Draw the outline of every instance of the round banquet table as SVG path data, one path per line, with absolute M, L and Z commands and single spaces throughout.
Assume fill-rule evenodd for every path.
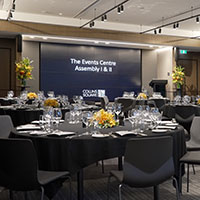
M 16 108 L 12 106 L 0 106 L 0 114 L 4 115 L 8 115 L 11 117 L 14 127 L 25 124 L 30 123 L 35 120 L 39 120 L 39 116 L 43 114 L 43 108 L 31 108 L 31 105 L 27 106 L 23 108 Z M 86 105 L 81 107 L 80 106 L 80 110 L 84 111 L 93 110 L 97 110 L 100 108 L 94 105 Z M 70 111 L 70 107 L 68 108 L 62 108 L 62 114 L 64 120 L 65 113 Z
M 94 138 L 89 135 L 80 134 L 87 130 L 81 127 L 79 123 L 79 125 L 75 125 L 74 130 L 79 133 L 79 135 L 74 137 L 70 137 L 36 136 L 31 135 L 28 133 L 21 133 L 17 132 L 11 134 L 11 137 L 31 139 L 35 147 L 37 153 L 39 165 L 39 169 L 44 170 L 67 170 L 72 174 L 77 173 L 78 177 L 78 199 L 81 200 L 84 198 L 83 193 L 83 169 L 91 164 L 96 162 L 100 160 L 112 158 L 117 157 L 122 157 L 124 154 L 127 140 L 133 137 L 143 137 L 141 136 L 117 136 L 113 134 L 108 137 L 104 138 Z M 184 155 L 186 151 L 184 130 L 182 126 L 178 126 L 177 129 L 168 131 L 164 133 L 152 133 L 152 131 L 144 131 L 148 135 L 144 137 L 164 136 L 169 135 L 173 137 L 173 153 L 175 168 L 175 177 L 178 178 L 179 174 L 179 159 Z M 107 131 L 112 131 L 113 133 L 118 130 L 125 130 L 130 129 L 130 124 L 126 122 L 126 125 L 121 127 L 112 128 Z M 73 126 L 64 125 L 69 128 L 65 130 L 71 131 L 73 130 Z

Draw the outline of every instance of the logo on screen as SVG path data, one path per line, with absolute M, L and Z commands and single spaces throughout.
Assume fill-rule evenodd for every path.
M 105 90 L 97 89 L 83 89 L 82 92 L 82 96 L 85 97 L 101 97 L 105 96 Z

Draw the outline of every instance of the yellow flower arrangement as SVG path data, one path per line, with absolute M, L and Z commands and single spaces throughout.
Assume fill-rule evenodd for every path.
M 46 99 L 44 102 L 44 106 L 57 107 L 59 107 L 59 104 L 57 100 L 55 99 Z
M 173 84 L 174 82 L 179 90 L 181 87 L 182 84 L 183 86 L 184 82 L 184 76 L 185 78 L 184 68 L 180 66 L 176 66 L 172 74 L 172 76 Z
M 26 85 L 26 80 L 32 79 L 33 78 L 31 73 L 33 69 L 33 66 L 32 68 L 31 63 L 34 61 L 32 61 L 28 58 L 23 58 L 23 60 L 19 61 L 21 62 L 16 63 L 16 73 L 17 79 L 21 81 L 21 85 L 24 86 Z
M 147 95 L 144 93 L 139 93 L 139 96 L 138 94 L 137 99 L 147 99 Z
M 197 104 L 200 105 L 200 97 L 197 101 Z
M 98 122 L 98 126 L 101 128 L 110 128 L 115 126 L 118 125 L 118 122 L 114 120 L 114 115 L 111 113 L 107 112 L 103 109 L 100 110 L 93 115 L 91 122 L 97 121 Z
M 30 99 L 34 99 L 38 98 L 37 94 L 33 92 L 29 92 L 27 95 L 27 98 Z

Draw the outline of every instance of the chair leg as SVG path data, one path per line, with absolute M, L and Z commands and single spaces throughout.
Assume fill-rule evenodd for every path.
M 176 178 L 173 177 L 173 179 L 175 183 L 176 190 L 176 194 L 177 200 L 180 200 L 180 196 L 178 183 Z
M 109 200 L 110 194 L 110 185 L 111 175 L 109 175 L 107 185 L 107 200 Z
M 69 200 L 73 199 L 72 198 L 72 183 L 70 175 L 68 178 L 69 182 L 69 191 L 70 189 L 69 194 Z
M 45 199 L 44 198 L 44 189 L 41 185 L 41 200 Z
M 9 199 L 12 200 L 13 200 L 13 194 L 12 190 L 9 190 Z
M 187 192 L 189 192 L 189 164 L 187 164 Z
M 157 185 L 153 187 L 154 191 L 154 200 L 159 200 L 159 185 Z
M 179 184 L 178 182 L 179 186 L 179 193 L 182 194 L 182 170 L 184 163 L 180 163 L 179 170 Z
M 194 175 L 195 173 L 195 168 L 193 164 L 192 163 L 193 173 Z
M 24 194 L 25 200 L 28 200 L 28 194 L 25 190 Z
M 122 185 L 121 183 L 118 187 L 119 193 L 119 200 L 122 200 L 122 195 L 121 191 Z
M 104 170 L 104 162 L 105 161 L 101 160 L 102 168 L 102 173 L 106 172 Z

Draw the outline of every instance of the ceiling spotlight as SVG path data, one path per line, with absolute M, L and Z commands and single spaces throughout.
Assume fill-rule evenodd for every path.
M 121 9 L 121 13 L 125 12 L 124 11 L 124 8 L 123 3 L 120 8 Z
M 176 24 L 174 22 L 173 27 L 175 30 L 176 28 Z
M 104 17 L 104 21 L 107 21 L 107 15 L 105 13 Z
M 94 20 L 93 22 L 92 20 L 92 26 L 96 25 L 95 24 Z
M 89 25 L 90 27 L 91 29 L 92 27 L 92 23 L 91 21 Z
M 162 30 L 160 27 L 158 32 L 160 33 L 158 34 L 161 34 Z
M 118 7 L 117 12 L 119 14 L 121 14 L 121 9 L 122 8 Z
M 176 28 L 179 28 L 179 22 L 176 23 Z
M 154 30 L 154 34 L 157 34 L 157 32 L 155 28 Z
M 103 16 L 102 15 L 101 20 L 103 23 L 105 19 L 103 14 Z
M 197 16 L 196 19 L 196 23 L 199 23 L 199 16 Z

